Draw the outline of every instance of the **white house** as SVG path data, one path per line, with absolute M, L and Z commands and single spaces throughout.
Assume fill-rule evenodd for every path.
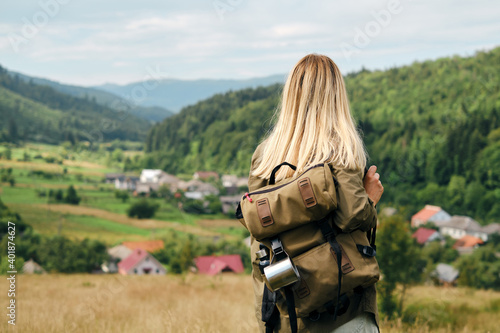
M 231 212 L 235 212 L 239 202 L 241 201 L 242 195 L 234 195 L 232 196 L 220 196 L 219 198 L 221 202 L 222 206 L 222 209 L 223 213 L 227 214 Z
M 449 220 L 439 225 L 440 231 L 442 235 L 448 235 L 455 239 L 459 239 L 466 235 L 470 235 L 481 239 L 486 242 L 488 238 L 488 233 L 484 232 L 482 226 L 478 222 L 471 218 L 466 216 L 452 216 Z
M 500 234 L 500 223 L 492 223 L 488 225 L 487 225 L 482 228 L 483 233 L 484 232 L 489 236 L 496 233 L 499 234 Z
M 138 177 L 128 176 L 121 176 L 115 179 L 115 188 L 121 190 L 125 190 L 134 191 L 136 188 L 137 183 L 139 182 L 139 178 Z
M 142 249 L 139 248 L 134 250 L 131 254 L 124 259 L 118 263 L 118 273 L 125 275 L 165 275 L 166 271 L 159 261 L 153 257 L 150 253 Z
M 140 176 L 140 182 L 143 183 L 159 183 L 160 178 L 164 175 L 166 175 L 166 174 L 163 170 L 157 169 L 143 169 Z
M 184 184 L 183 183 L 183 188 L 186 192 L 185 193 L 185 197 L 193 199 L 201 199 L 208 195 L 218 195 L 219 191 L 216 187 L 208 183 L 206 183 L 196 179 L 194 179 Z
M 222 184 L 224 188 L 225 188 L 228 195 L 234 195 L 238 193 L 238 189 L 241 187 L 247 187 L 248 185 L 248 178 L 244 177 L 238 177 L 235 175 L 223 175 L 221 179 L 222 179 Z

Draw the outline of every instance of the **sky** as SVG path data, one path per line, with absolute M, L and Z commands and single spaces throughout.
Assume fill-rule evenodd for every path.
M 241 79 L 287 73 L 300 58 L 309 53 L 326 54 L 334 60 L 344 74 L 362 69 L 383 69 L 451 55 L 469 56 L 480 50 L 488 50 L 500 45 L 500 1 L 471 0 L 360 0 L 354 1 L 322 0 L 299 1 L 291 0 L 191 0 L 187 1 L 149 0 L 136 1 L 122 0 L 24 0 L 16 2 L 4 0 L 0 5 L 0 65 L 8 69 L 69 84 L 90 86 L 108 83 L 124 84 L 158 77 L 183 79 L 218 78 Z

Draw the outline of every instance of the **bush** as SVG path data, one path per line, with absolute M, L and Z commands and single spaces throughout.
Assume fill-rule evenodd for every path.
M 123 190 L 115 190 L 115 198 L 120 199 L 125 203 L 129 198 L 129 193 L 127 191 Z
M 155 214 L 156 212 L 159 208 L 159 204 L 150 201 L 146 199 L 142 199 L 142 200 L 136 202 L 131 205 L 127 211 L 128 216 L 131 217 L 136 217 L 139 219 L 148 218 L 152 218 Z
M 64 196 L 64 201 L 67 203 L 75 205 L 78 205 L 81 199 L 77 194 L 76 190 L 74 189 L 73 185 L 70 185 L 68 189 L 65 198 Z
M 205 208 L 202 200 L 196 200 L 188 199 L 183 205 L 183 209 L 186 213 L 197 214 L 201 214 L 205 213 Z

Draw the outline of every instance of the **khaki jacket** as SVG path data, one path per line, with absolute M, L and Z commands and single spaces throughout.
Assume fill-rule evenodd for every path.
M 359 228 L 363 230 L 367 230 L 375 226 L 377 222 L 377 216 L 376 209 L 366 193 L 364 189 L 362 180 L 363 172 L 358 170 L 335 170 L 334 173 L 340 185 L 343 189 L 342 193 L 343 197 L 339 198 L 338 209 L 342 210 L 343 214 L 350 216 L 349 225 L 343 226 L 343 230 L 353 230 Z M 336 328 L 349 321 L 358 315 L 367 312 L 373 314 L 378 326 L 378 315 L 375 285 L 365 289 L 362 294 L 354 294 L 350 296 L 350 304 L 347 312 L 340 316 L 333 322 L 333 316 L 325 313 L 321 315 L 320 319 L 316 321 L 312 321 L 307 318 L 298 318 L 298 328 L 299 332 L 331 332 Z M 251 241 L 251 251 L 253 283 L 255 299 L 255 314 L 257 318 L 261 332 L 265 332 L 265 326 L 261 319 L 261 308 L 264 285 L 258 265 L 258 260 L 255 253 L 259 250 L 259 244 L 252 236 Z M 257 147 L 253 155 L 250 174 L 248 183 L 250 192 L 254 191 L 261 187 L 266 186 L 268 180 L 252 176 L 251 173 L 259 162 L 262 151 L 262 144 Z M 281 315 L 281 324 L 274 330 L 280 332 L 291 332 L 288 316 Z

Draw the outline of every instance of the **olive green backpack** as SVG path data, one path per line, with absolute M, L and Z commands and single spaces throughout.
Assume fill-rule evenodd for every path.
M 343 191 L 333 174 L 330 166 L 325 163 L 312 166 L 297 176 L 275 182 L 275 173 L 284 165 L 296 170 L 295 166 L 285 162 L 274 168 L 269 180 L 269 184 L 253 192 L 244 194 L 238 206 L 236 216 L 256 240 L 260 242 L 260 251 L 256 253 L 260 261 L 259 265 L 265 285 L 262 306 L 262 319 L 266 324 L 268 332 L 272 332 L 274 324 L 279 320 L 279 313 L 289 316 L 292 332 L 297 332 L 297 318 L 308 317 L 312 320 L 317 320 L 322 312 L 329 312 L 335 318 L 347 311 L 350 295 L 376 283 L 379 278 L 379 268 L 375 256 L 375 228 L 367 232 L 358 229 L 346 234 L 341 230 L 344 214 L 338 207 L 339 191 Z M 287 302 L 278 302 L 279 298 L 284 298 Z

